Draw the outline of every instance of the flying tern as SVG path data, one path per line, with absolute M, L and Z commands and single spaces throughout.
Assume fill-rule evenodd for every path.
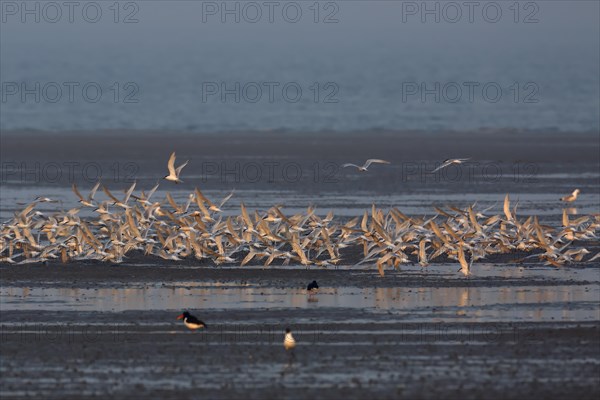
M 346 163 L 341 165 L 342 168 L 350 167 L 354 167 L 358 169 L 359 171 L 363 172 L 367 171 L 369 166 L 374 163 L 383 164 L 390 164 L 390 162 L 385 160 L 377 159 L 369 159 L 361 166 L 351 163 Z
M 175 152 L 173 152 L 170 157 L 168 161 L 167 167 L 170 174 L 164 177 L 165 180 L 172 181 L 176 183 L 180 183 L 183 182 L 179 177 L 182 169 L 186 166 L 189 161 L 189 160 L 185 162 L 176 168 L 174 166 L 176 158 Z

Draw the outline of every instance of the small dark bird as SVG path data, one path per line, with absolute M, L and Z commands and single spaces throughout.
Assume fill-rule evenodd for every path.
M 183 319 L 185 324 L 189 329 L 194 330 L 201 328 L 206 328 L 207 326 L 205 323 L 190 314 L 190 313 L 186 311 L 177 317 L 178 321 L 179 319 Z
M 314 292 L 318 291 L 319 287 L 317 282 L 315 281 L 317 280 L 313 280 L 312 282 L 308 284 L 307 289 L 308 292 Z

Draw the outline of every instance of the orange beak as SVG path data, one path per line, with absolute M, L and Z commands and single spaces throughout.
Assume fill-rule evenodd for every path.
M 178 320 L 185 318 L 184 317 L 184 315 L 182 314 L 178 316 L 177 319 Z

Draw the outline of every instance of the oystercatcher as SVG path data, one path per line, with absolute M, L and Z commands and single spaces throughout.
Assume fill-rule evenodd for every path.
M 207 327 L 207 325 L 203 322 L 190 314 L 190 313 L 186 311 L 177 317 L 178 321 L 179 319 L 183 319 L 185 324 L 189 329 L 194 330 Z
M 283 345 L 286 350 L 291 350 L 295 348 L 296 344 L 296 342 L 294 338 L 290 329 L 291 328 L 286 328 L 286 333 L 284 339 Z
M 315 281 L 317 280 L 313 280 L 313 282 L 309 283 L 307 287 L 307 291 L 313 293 L 318 291 L 319 287 L 317 282 Z

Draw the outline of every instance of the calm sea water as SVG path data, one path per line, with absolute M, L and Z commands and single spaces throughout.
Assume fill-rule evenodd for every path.
M 491 9 L 474 10 L 471 22 L 467 8 L 460 9 L 461 16 L 441 2 L 280 2 L 269 21 L 269 10 L 260 2 L 248 9 L 246 2 L 140 1 L 119 4 L 116 10 L 113 2 L 98 1 L 93 9 L 75 9 L 71 21 L 64 5 L 57 23 L 57 10 L 41 7 L 35 16 L 36 2 L 16 3 L 13 9 L 3 8 L 1 44 L 1 110 L 0 129 L 85 130 L 125 128 L 190 131 L 263 130 L 281 129 L 298 131 L 383 129 L 470 130 L 485 128 L 512 128 L 587 131 L 600 129 L 599 18 L 598 2 L 494 2 L 501 14 L 496 23 Z M 23 13 L 24 3 L 34 10 L 34 15 Z M 421 7 L 440 11 L 422 15 Z M 98 8 L 102 15 L 96 23 L 92 21 Z M 294 21 L 294 10 L 300 10 L 301 19 Z

